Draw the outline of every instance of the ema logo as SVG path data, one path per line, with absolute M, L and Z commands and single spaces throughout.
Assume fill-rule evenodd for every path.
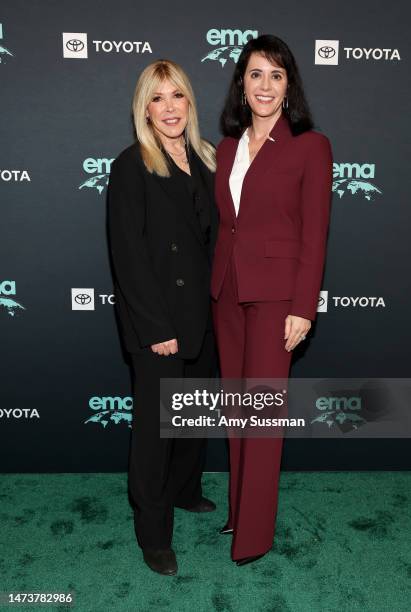
M 329 429 L 335 425 L 337 425 L 344 431 L 356 430 L 360 426 L 368 422 L 359 414 L 362 410 L 362 398 L 358 396 L 352 396 L 328 397 L 324 396 L 316 399 L 315 406 L 321 413 L 317 417 L 310 421 L 310 424 L 315 423 L 323 423 L 327 425 Z
M 114 52 L 118 53 L 122 52 L 127 53 L 143 53 L 147 52 L 152 53 L 150 43 L 146 41 L 125 41 L 93 40 L 92 43 L 94 45 L 96 53 L 103 52 L 107 53 Z M 88 54 L 87 33 L 62 33 L 63 39 L 63 58 L 70 58 L 84 59 L 88 58 Z
M 133 401 L 132 397 L 99 397 L 95 396 L 89 399 L 89 408 L 96 412 L 84 422 L 85 424 L 90 423 L 97 423 L 106 428 L 110 421 L 117 425 L 121 422 L 126 423 L 131 429 Z
M 333 179 L 332 191 L 336 193 L 340 199 L 348 192 L 355 197 L 369 201 L 373 201 L 377 197 L 381 195 L 382 191 L 374 184 L 366 179 L 375 179 L 375 164 L 341 163 L 333 163 Z
M 9 57 L 13 57 L 13 53 L 12 53 L 5 47 L 0 44 L 0 64 L 3 63 L 4 65 Z M 3 38 L 3 28 L 1 22 L 0 24 L 0 40 L 4 39 Z
M 5 281 L 0 282 L 0 312 L 5 312 L 12 317 L 14 317 L 19 314 L 21 310 L 25 310 L 24 306 L 9 297 L 1 297 L 4 296 L 16 296 L 16 285 L 15 281 L 3 280 Z
M 221 62 L 220 63 L 223 68 L 230 58 L 236 64 L 243 48 L 243 47 L 250 39 L 258 37 L 258 32 L 254 30 L 247 30 L 243 32 L 239 30 L 223 29 L 225 30 L 210 29 L 206 35 L 206 39 L 209 44 L 214 46 L 221 45 L 208 53 L 201 61 L 202 62 L 209 60 Z
M 401 60 L 401 59 L 398 49 L 380 48 L 360 48 L 344 47 L 343 50 L 344 50 L 346 59 L 352 59 L 359 60 L 363 59 L 367 60 L 371 59 L 376 60 Z M 339 61 L 339 40 L 315 40 L 315 64 L 322 65 L 338 65 Z
M 97 190 L 100 195 L 101 195 L 108 184 L 111 165 L 115 158 L 110 159 L 104 158 L 98 159 L 88 158 L 83 161 L 83 170 L 88 174 L 94 175 L 90 178 L 89 178 L 78 187 L 78 189 L 89 188 L 93 188 Z

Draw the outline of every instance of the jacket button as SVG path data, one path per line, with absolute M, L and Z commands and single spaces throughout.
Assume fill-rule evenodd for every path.
M 237 231 L 236 230 L 234 226 L 233 225 L 231 230 L 233 234 Z
M 178 245 L 176 243 L 172 243 L 171 246 L 171 251 L 176 252 L 178 251 Z
M 181 287 L 184 286 L 184 280 L 182 279 L 177 279 L 176 282 L 177 286 Z

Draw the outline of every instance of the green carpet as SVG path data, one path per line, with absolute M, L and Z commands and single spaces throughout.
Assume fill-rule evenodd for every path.
M 128 504 L 126 474 L 6 474 L 0 475 L 0 591 L 22 591 L 75 592 L 76 600 L 73 610 L 83 612 L 135 611 L 140 612 L 177 611 L 203 612 L 215 610 L 219 612 L 257 611 L 272 612 L 398 612 L 411 610 L 411 551 L 410 474 L 406 472 L 282 472 L 276 534 L 271 552 L 253 564 L 238 568 L 229 558 L 231 536 L 217 534 L 218 528 L 225 524 L 227 473 L 206 473 L 203 478 L 205 495 L 218 503 L 217 512 L 197 515 L 177 509 L 175 515 L 174 545 L 179 565 L 177 577 L 164 577 L 153 573 L 145 565 L 135 541 L 131 510 Z M 6 610 L 57 610 L 63 607 L 26 605 L 0 608 Z

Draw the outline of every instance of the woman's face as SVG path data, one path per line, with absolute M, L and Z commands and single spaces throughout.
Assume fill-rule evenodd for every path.
M 173 83 L 166 78 L 156 89 L 152 96 L 152 100 L 147 107 L 146 116 L 150 118 L 151 123 L 154 129 L 158 132 L 160 137 L 173 138 L 177 138 L 181 136 L 187 124 L 188 118 L 189 104 L 187 99 L 181 91 L 177 89 Z
M 248 104 L 253 114 L 257 116 L 266 118 L 275 115 L 281 107 L 283 100 L 286 95 L 288 82 L 286 70 L 275 63 L 271 63 L 260 53 L 253 52 L 250 57 L 248 64 L 243 77 L 244 90 Z

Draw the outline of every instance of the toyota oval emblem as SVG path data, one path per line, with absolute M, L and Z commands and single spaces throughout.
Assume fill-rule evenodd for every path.
M 87 294 L 77 294 L 74 299 L 77 304 L 84 305 L 89 304 L 91 301 L 91 296 Z
M 318 49 L 318 53 L 322 58 L 329 59 L 333 57 L 336 53 L 335 49 L 333 47 L 329 46 L 324 46 Z
M 68 41 L 67 40 L 66 47 L 67 49 L 73 52 L 79 52 L 83 50 L 84 48 L 84 42 L 78 39 L 72 39 Z
M 325 301 L 324 297 L 320 296 L 319 298 L 318 305 L 320 306 L 324 305 Z

